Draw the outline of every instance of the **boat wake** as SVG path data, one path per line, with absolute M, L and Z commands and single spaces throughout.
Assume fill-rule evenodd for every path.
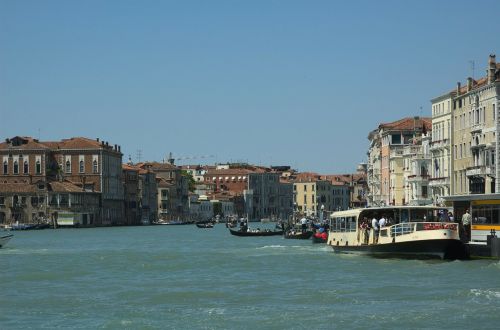
M 470 291 L 470 295 L 474 298 L 484 298 L 490 301 L 493 300 L 500 300 L 500 292 L 491 290 L 477 289 L 471 289 Z

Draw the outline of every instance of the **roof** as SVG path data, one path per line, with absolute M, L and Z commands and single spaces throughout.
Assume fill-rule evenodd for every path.
M 178 167 L 169 163 L 151 162 L 143 162 L 145 163 L 141 163 L 135 164 L 139 167 L 143 169 L 149 169 L 153 171 L 165 171 L 178 170 Z
M 104 149 L 112 151 L 114 146 L 105 144 L 104 141 L 99 142 L 99 141 L 81 137 L 73 137 L 68 139 L 64 139 L 60 141 L 40 141 L 31 137 L 21 137 L 17 136 L 0 143 L 0 149 L 30 150 L 31 149 L 55 150 L 60 149 L 94 149 L 99 150 Z
M 85 192 L 81 186 L 78 186 L 68 181 L 61 181 L 63 182 L 57 181 L 53 181 L 55 182 L 48 182 L 48 190 L 54 192 L 64 192 L 68 193 L 79 192 Z
M 393 131 L 404 131 L 402 130 L 412 131 L 416 129 L 420 129 L 424 128 L 428 131 L 432 129 L 432 119 L 428 117 L 407 117 L 393 122 L 385 123 L 381 123 L 378 127 L 379 130 L 383 129 Z

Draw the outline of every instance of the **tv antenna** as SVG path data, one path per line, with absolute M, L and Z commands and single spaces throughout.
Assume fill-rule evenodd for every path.
M 475 79 L 475 62 L 474 60 L 470 60 L 469 62 L 472 73 L 472 79 Z

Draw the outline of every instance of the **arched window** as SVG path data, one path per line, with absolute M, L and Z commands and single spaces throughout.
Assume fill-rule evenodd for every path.
M 23 164 L 23 172 L 24 174 L 28 174 L 29 172 L 29 170 L 28 161 L 25 160 Z
M 3 164 L 3 174 L 8 174 L 8 165 L 7 161 L 4 161 Z
M 37 174 L 41 174 L 41 162 L 38 160 L 37 159 L 35 166 L 36 175 Z
M 67 173 L 71 173 L 71 163 L 68 159 L 65 164 L 65 172 Z
M 19 165 L 17 160 L 15 161 L 14 162 L 14 166 L 13 173 L 15 174 L 19 174 Z
M 97 160 L 94 160 L 93 163 L 93 173 L 98 173 L 98 165 Z
M 82 160 L 80 160 L 79 165 L 79 172 L 82 173 L 84 172 L 84 161 Z

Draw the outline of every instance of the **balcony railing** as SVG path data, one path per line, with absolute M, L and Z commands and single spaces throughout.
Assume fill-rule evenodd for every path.
M 478 133 L 482 132 L 483 128 L 484 130 L 485 124 L 483 123 L 479 123 L 477 124 L 473 124 L 471 127 L 471 133 Z
M 442 139 L 444 140 L 440 140 L 432 141 L 429 148 L 431 151 L 445 148 L 449 148 L 449 139 Z
M 487 166 L 482 165 L 478 166 L 468 167 L 466 170 L 466 176 L 477 176 L 492 175 L 496 175 L 495 170 L 496 172 L 495 166 Z

